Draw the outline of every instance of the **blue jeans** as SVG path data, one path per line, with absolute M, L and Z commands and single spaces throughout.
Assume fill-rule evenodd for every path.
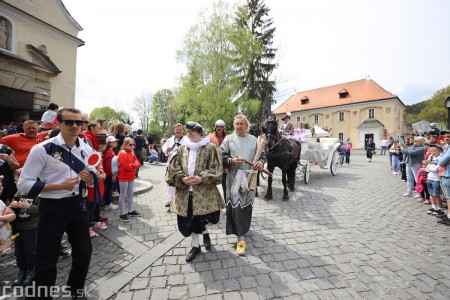
M 407 165 L 406 166 L 407 184 L 407 191 L 411 192 L 414 191 L 415 181 L 416 176 L 418 171 L 421 167 L 421 164 L 415 164 L 411 166 Z
M 148 162 L 151 163 L 157 161 L 158 161 L 158 157 L 150 156 L 148 156 Z
M 427 184 L 428 190 L 430 194 L 431 195 L 436 197 L 440 196 L 440 192 L 441 188 L 440 185 L 440 181 L 437 181 L 428 179 Z
M 380 155 L 385 155 L 386 153 L 387 146 L 381 146 L 381 151 Z
M 393 155 L 392 156 L 392 171 L 395 172 L 400 172 L 400 161 L 398 157 L 399 156 Z
M 441 179 L 440 183 L 443 194 L 445 199 L 450 200 L 450 178 L 447 178 L 441 177 Z

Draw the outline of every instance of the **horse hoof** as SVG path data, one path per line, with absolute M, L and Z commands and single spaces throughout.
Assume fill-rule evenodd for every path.
M 290 187 L 289 190 L 291 191 L 295 191 L 295 188 L 294 187 Z

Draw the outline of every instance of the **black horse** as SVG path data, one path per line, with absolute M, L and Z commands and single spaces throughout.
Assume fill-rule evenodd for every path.
M 266 154 L 268 162 L 267 168 L 269 172 L 273 173 L 274 168 L 277 167 L 281 169 L 282 173 L 282 181 L 284 188 L 284 192 L 283 199 L 288 200 L 289 198 L 287 187 L 288 186 L 290 190 L 294 190 L 296 171 L 297 166 L 300 159 L 301 145 L 298 141 L 286 138 L 279 133 L 277 121 L 268 119 L 265 123 L 262 129 L 267 138 L 266 149 Z M 273 199 L 272 190 L 272 184 L 273 178 L 269 176 L 267 191 L 265 197 L 267 199 Z

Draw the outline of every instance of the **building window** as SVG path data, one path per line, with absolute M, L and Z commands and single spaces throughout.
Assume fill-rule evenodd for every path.
M 319 123 L 319 117 L 316 113 L 316 115 L 314 115 L 314 123 L 317 124 Z
M 369 108 L 368 111 L 368 118 L 370 119 L 374 119 L 375 117 L 374 112 L 375 114 L 375 109 L 373 108 Z
M 0 47 L 9 51 L 12 51 L 12 24 L 9 20 L 2 16 L 0 16 Z
M 339 98 L 342 99 L 347 97 L 349 93 L 348 92 L 346 89 L 344 89 L 340 91 L 339 94 Z
M 298 125 L 301 121 L 301 119 L 299 115 L 296 119 L 297 119 L 297 123 Z
M 338 115 L 338 121 L 340 122 L 344 122 L 344 112 L 339 112 Z
M 309 98 L 306 96 L 305 96 L 300 99 L 301 103 L 301 105 L 308 104 L 309 102 Z
M 339 133 L 338 136 L 339 136 L 339 140 L 342 141 L 344 140 L 344 133 Z

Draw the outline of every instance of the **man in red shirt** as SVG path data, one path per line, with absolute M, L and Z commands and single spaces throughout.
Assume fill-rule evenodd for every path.
M 39 127 L 37 122 L 33 120 L 28 120 L 23 123 L 23 127 L 24 133 L 10 135 L 6 136 L 1 139 L 1 143 L 9 146 L 15 153 L 15 157 L 19 163 L 21 168 L 23 167 L 31 149 L 35 145 L 43 141 L 38 133 L 38 129 Z

